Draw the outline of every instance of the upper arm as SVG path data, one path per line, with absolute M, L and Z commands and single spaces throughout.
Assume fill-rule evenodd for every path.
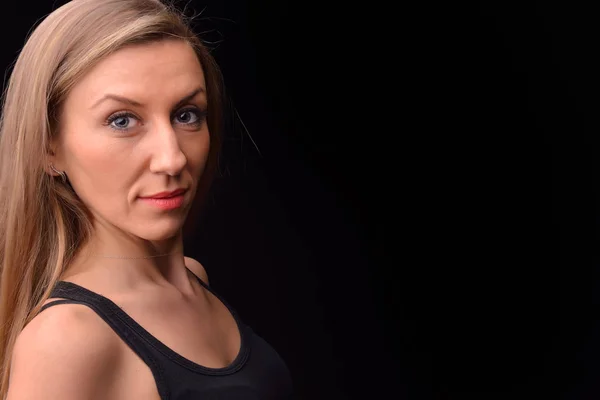
M 189 257 L 184 257 L 185 263 L 187 268 L 188 268 L 205 283 L 208 285 L 209 283 L 207 274 L 205 269 L 201 263 L 194 259 Z
M 118 351 L 117 342 L 109 327 L 94 312 L 83 305 L 65 304 L 49 308 L 37 316 L 25 327 L 16 340 L 12 356 L 7 400 L 31 400 L 35 399 L 62 400 L 82 400 L 103 399 L 107 397 L 116 368 Z

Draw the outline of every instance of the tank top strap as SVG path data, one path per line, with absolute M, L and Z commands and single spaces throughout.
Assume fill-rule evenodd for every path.
M 109 299 L 88 289 L 71 282 L 65 281 L 58 281 L 51 293 L 50 298 L 63 298 L 43 305 L 42 310 L 54 305 L 67 303 L 74 304 L 82 304 L 87 306 L 106 322 L 117 335 L 148 365 L 154 376 L 161 399 L 168 399 L 170 395 L 165 379 L 163 368 L 152 355 L 147 346 L 147 343 L 140 339 L 139 331 L 129 323 L 127 318 L 124 318 L 125 312 L 116 304 Z
M 60 299 L 48 303 L 42 306 L 42 307 L 38 314 L 50 307 L 61 304 L 78 304 L 87 305 L 86 303 L 79 301 L 67 299 Z
M 225 307 L 229 310 L 236 322 L 240 328 L 242 327 L 247 330 L 253 330 L 249 326 L 245 324 L 235 308 L 232 307 L 231 304 L 226 301 L 224 297 L 214 290 L 209 284 L 205 282 L 186 266 L 186 269 L 195 276 L 200 285 L 209 292 L 213 295 L 220 301 L 222 302 Z

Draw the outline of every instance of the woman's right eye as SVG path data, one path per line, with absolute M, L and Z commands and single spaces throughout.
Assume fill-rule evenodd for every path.
M 118 113 L 111 116 L 107 119 L 106 124 L 112 129 L 119 131 L 126 131 L 132 128 L 135 122 L 137 122 L 137 117 L 131 113 L 125 112 L 123 113 Z

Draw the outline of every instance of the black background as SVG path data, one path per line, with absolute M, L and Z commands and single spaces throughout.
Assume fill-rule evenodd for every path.
M 600 396 L 600 334 L 597 314 L 600 292 L 596 253 L 598 213 L 595 164 L 597 125 L 597 26 L 591 6 L 570 2 L 485 2 L 461 5 L 422 3 L 420 8 L 399 3 L 240 1 L 190 1 L 189 13 L 203 11 L 195 28 L 208 40 L 221 42 L 213 52 L 222 69 L 229 95 L 240 118 L 231 114 L 221 177 L 215 182 L 210 203 L 195 235 L 186 239 L 186 251 L 205 265 L 212 284 L 285 359 L 293 374 L 300 399 L 404 398 L 409 399 L 494 399 L 539 398 L 590 399 Z M 63 2 L 36 7 L 24 2 L 4 6 L 2 30 L 4 67 L 9 67 L 34 22 Z

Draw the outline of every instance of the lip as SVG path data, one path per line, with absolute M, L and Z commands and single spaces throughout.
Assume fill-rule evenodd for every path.
M 140 197 L 140 199 L 145 203 L 162 210 L 173 210 L 182 207 L 184 203 L 185 199 L 185 194 L 187 191 L 187 189 L 178 189 L 173 191 L 167 191 L 154 194 L 150 196 Z
M 180 195 L 186 192 L 187 189 L 186 189 L 180 188 L 182 189 L 177 189 L 173 191 L 167 191 L 156 193 L 152 195 L 148 196 L 140 196 L 140 198 L 145 199 L 163 199 L 175 197 Z

